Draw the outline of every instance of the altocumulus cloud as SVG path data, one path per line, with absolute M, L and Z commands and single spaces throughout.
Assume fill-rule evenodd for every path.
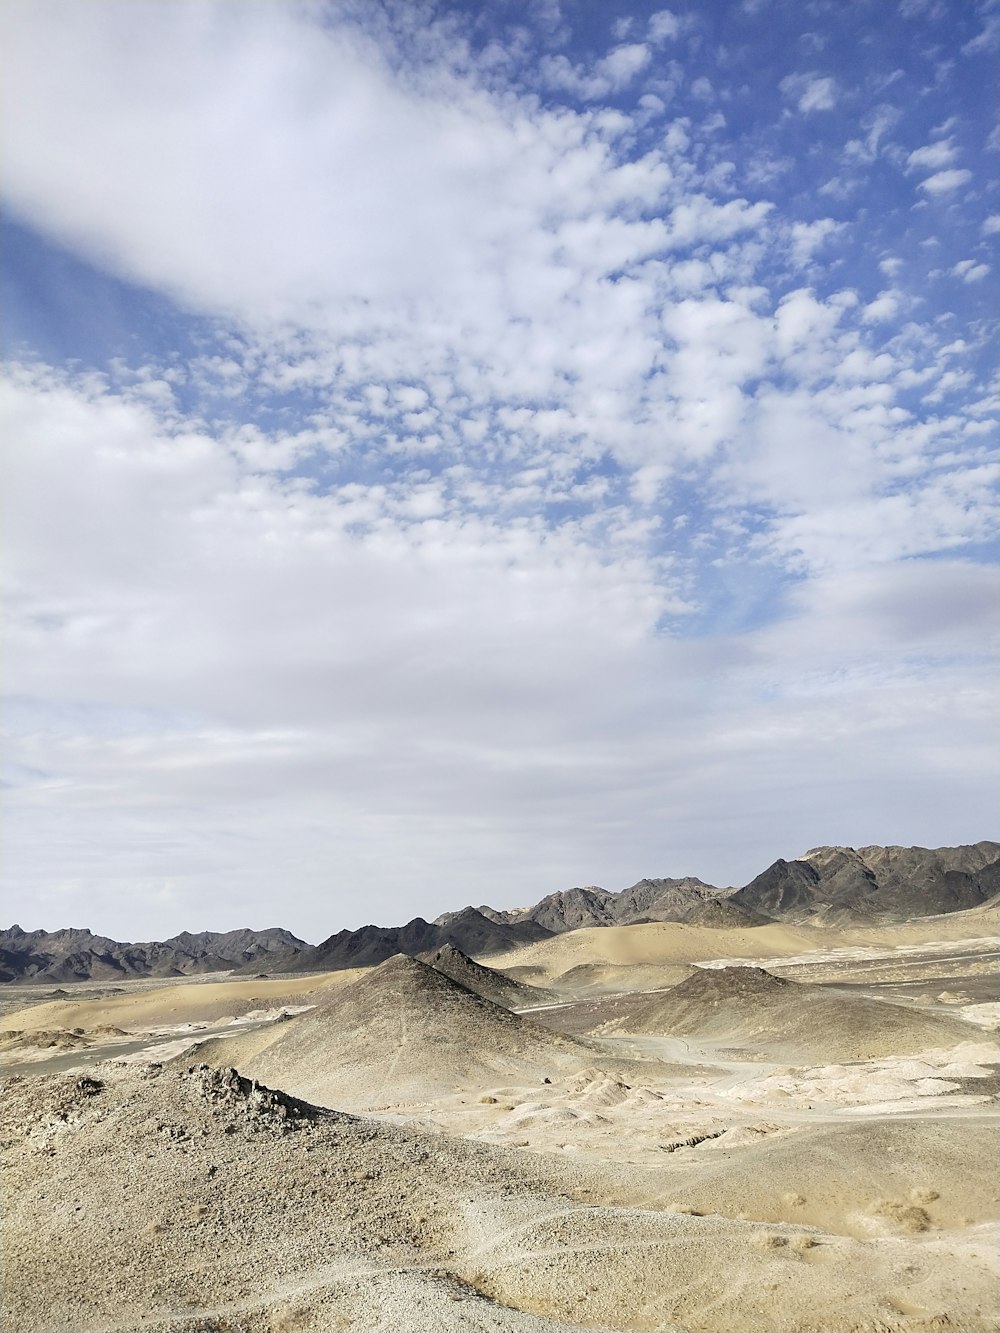
M 731 883 L 819 842 L 956 841 L 987 835 L 992 803 L 989 610 L 994 403 L 987 388 L 993 195 L 976 171 L 985 139 L 972 86 L 985 76 L 979 18 L 968 14 L 952 34 L 954 74 L 912 39 L 913 13 L 879 20 L 859 65 L 847 23 L 832 15 L 821 45 L 793 25 L 766 45 L 747 7 L 727 8 L 724 42 L 694 5 L 605 18 L 548 7 L 518 20 L 446 6 L 9 0 L 1 12 L 8 71 L 2 132 L 12 308 L 0 396 L 5 442 L 9 902 L 24 925 L 86 923 L 123 936 L 278 920 L 308 935 L 486 900 L 510 904 L 577 881 L 619 886 L 643 874 L 694 873 Z M 916 85 L 937 89 L 917 113 L 907 94 Z

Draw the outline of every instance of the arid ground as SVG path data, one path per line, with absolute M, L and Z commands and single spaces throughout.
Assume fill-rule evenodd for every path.
M 11 1333 L 104 1330 L 325 1332 L 329 1330 L 683 1330 L 687 1333 L 979 1333 L 998 1328 L 996 907 L 986 907 L 896 926 L 846 929 L 776 925 L 739 929 L 665 923 L 576 930 L 476 964 L 450 947 L 417 961 L 400 955 L 372 969 L 251 979 L 7 989 L 0 1029 L 4 1066 L 3 1327 Z

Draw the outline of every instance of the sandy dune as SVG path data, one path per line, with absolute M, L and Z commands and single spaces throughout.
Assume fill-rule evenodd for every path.
M 641 925 L 581 929 L 532 944 L 510 954 L 498 955 L 490 959 L 490 965 L 500 969 L 515 965 L 520 968 L 533 968 L 553 980 L 579 964 L 632 965 L 657 965 L 699 962 L 717 957 L 752 958 L 799 954 L 830 940 L 830 932 L 822 929 L 772 924 L 765 926 L 735 929 L 658 922 Z
M 897 925 L 835 929 L 831 927 L 772 925 L 742 929 L 719 928 L 672 923 L 583 929 L 532 944 L 513 953 L 491 957 L 489 965 L 506 971 L 513 967 L 522 979 L 538 978 L 538 984 L 554 984 L 576 966 L 605 967 L 611 977 L 615 967 L 664 966 L 720 960 L 756 962 L 850 950 L 910 949 L 921 944 L 995 938 L 1000 924 L 1000 909 L 992 905 L 936 917 L 931 917 Z
M 734 967 L 723 969 L 697 969 L 680 984 L 631 1006 L 632 1010 L 597 1026 L 596 1033 L 615 1031 L 703 1038 L 754 1051 L 756 1058 L 831 1063 L 877 1059 L 885 1056 L 905 1055 L 965 1040 L 969 1034 L 961 1020 L 778 977 L 760 968 Z
M 0 1020 L 0 1031 L 40 1029 L 53 1030 L 79 1028 L 88 1031 L 109 1025 L 135 1030 L 151 1029 L 171 1024 L 199 1021 L 209 1022 L 222 1017 L 243 1014 L 255 1009 L 280 1009 L 284 1004 L 297 1005 L 346 985 L 361 974 L 358 970 L 345 970 L 305 977 L 181 983 L 142 990 L 135 983 L 119 993 L 96 999 L 63 999 L 53 1000 L 5 1014 Z

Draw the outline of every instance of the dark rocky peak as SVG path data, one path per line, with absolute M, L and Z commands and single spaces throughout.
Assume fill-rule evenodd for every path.
M 966 846 L 931 849 L 920 847 L 876 846 L 859 848 L 826 846 L 813 849 L 794 862 L 779 860 L 728 900 L 739 907 L 790 920 L 898 920 L 969 909 L 985 901 L 1000 886 L 1000 844 L 986 841 Z
M 731 896 L 730 903 L 750 912 L 758 912 L 771 917 L 806 916 L 812 914 L 822 899 L 817 890 L 821 880 L 820 872 L 807 861 L 787 861 L 780 858 L 746 886 Z
M 612 905 L 616 895 L 596 886 L 576 887 L 547 895 L 537 904 L 519 916 L 520 921 L 532 921 L 553 934 L 581 928 L 614 924 L 616 919 Z

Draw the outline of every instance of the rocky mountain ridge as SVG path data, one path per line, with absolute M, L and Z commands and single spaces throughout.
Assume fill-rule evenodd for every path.
M 974 908 L 1000 892 L 1000 843 L 983 841 L 966 846 L 931 849 L 899 846 L 819 847 L 790 862 L 780 859 L 728 900 L 735 907 L 784 921 L 845 922 L 898 920 Z
M 469 907 L 432 923 L 418 917 L 399 927 L 364 926 L 357 930 L 342 930 L 320 943 L 284 960 L 278 960 L 269 970 L 286 972 L 321 971 L 378 965 L 397 954 L 413 956 L 429 953 L 450 945 L 466 954 L 478 956 L 502 952 L 545 938 L 555 933 L 531 920 L 509 922 L 488 917 L 475 908 Z
M 341 931 L 315 947 L 273 964 L 272 971 L 318 971 L 379 964 L 396 953 L 425 954 L 448 945 L 474 957 L 487 957 L 545 937 L 587 927 L 605 927 L 664 921 L 719 927 L 746 928 L 774 921 L 889 921 L 971 908 L 1000 892 L 1000 844 L 986 841 L 962 847 L 931 849 L 917 847 L 815 848 L 796 861 L 779 860 L 743 888 L 718 888 L 695 877 L 643 879 L 617 893 L 593 885 L 557 891 L 529 907 L 501 910 L 484 905 L 443 914 L 430 923 L 419 917 L 401 927 L 366 926 L 356 931 Z
M 791 862 L 780 858 L 743 888 L 717 888 L 697 878 L 645 878 L 617 893 L 592 885 L 558 891 L 527 907 L 500 910 L 484 905 L 443 914 L 431 923 L 419 916 L 402 926 L 367 926 L 341 931 L 312 946 L 284 930 L 183 933 L 163 942 L 124 944 L 80 930 L 26 932 L 15 926 L 0 933 L 0 980 L 64 981 L 186 975 L 226 970 L 244 973 L 319 972 L 378 965 L 396 954 L 425 955 L 449 947 L 472 957 L 486 957 L 571 930 L 664 921 L 715 927 L 747 928 L 776 920 L 821 924 L 885 922 L 971 909 L 1000 894 L 1000 842 L 982 841 L 974 844 L 933 849 L 901 846 L 816 847 Z
M 683 920 L 706 904 L 734 893 L 735 888 L 716 888 L 695 877 L 679 878 L 645 878 L 617 893 L 593 885 L 562 890 L 548 895 L 532 906 L 500 911 L 483 905 L 476 910 L 494 922 L 514 925 L 532 922 L 555 934 L 584 927 L 634 924 L 655 920 Z M 460 913 L 447 913 L 436 918 L 435 925 L 452 925 Z

